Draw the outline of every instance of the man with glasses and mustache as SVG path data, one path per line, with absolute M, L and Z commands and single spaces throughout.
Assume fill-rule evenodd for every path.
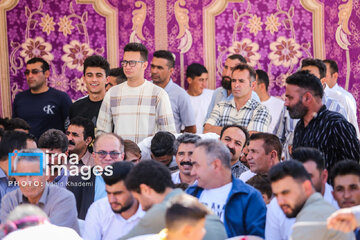
M 97 136 L 94 142 L 94 151 L 92 154 L 94 159 L 95 165 L 91 170 L 91 175 L 88 180 L 84 180 L 83 176 L 69 176 L 67 188 L 74 193 L 77 202 L 78 218 L 82 219 L 84 220 L 89 207 L 93 202 L 105 197 L 106 197 L 106 192 L 104 179 L 101 177 L 102 173 L 101 171 L 109 168 L 112 163 L 124 160 L 124 140 L 116 134 L 110 133 L 104 133 L 98 136 Z
M 148 51 L 146 47 L 139 43 L 130 43 L 125 46 L 123 59 L 121 63 L 128 81 L 113 87 L 106 93 L 100 109 L 97 121 L 97 135 L 101 132 L 113 132 L 124 138 L 138 143 L 147 137 L 152 136 L 159 131 L 168 131 L 172 133 L 176 133 L 174 119 L 169 97 L 165 90 L 144 79 L 144 72 L 148 65 Z
M 12 106 L 13 118 L 17 117 L 25 120 L 30 126 L 30 133 L 34 135 L 38 139 L 42 133 L 49 129 L 54 128 L 65 132 L 65 127 L 67 124 L 69 109 L 72 102 L 69 96 L 64 92 L 48 87 L 47 80 L 50 75 L 50 71 L 49 64 L 44 59 L 35 57 L 26 62 L 26 69 L 24 73 L 29 87 L 27 91 L 20 92 L 16 95 Z
M 113 175 L 109 176 L 103 175 L 107 196 L 107 198 L 103 198 L 93 203 L 90 207 L 86 216 L 84 233 L 82 237 L 85 240 L 114 240 L 127 234 L 139 221 L 145 214 L 141 206 L 131 193 L 125 186 L 125 180 L 134 165 L 130 162 L 123 161 L 125 162 L 116 162 L 111 164 L 113 171 Z

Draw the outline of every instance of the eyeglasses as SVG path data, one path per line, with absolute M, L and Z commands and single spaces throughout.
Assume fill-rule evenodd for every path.
M 122 67 L 125 67 L 129 64 L 130 67 L 135 67 L 136 65 L 136 63 L 144 63 L 144 61 L 137 61 L 133 60 L 127 61 L 128 60 L 123 60 L 120 62 Z
M 28 70 L 27 71 L 26 69 L 24 73 L 26 76 L 30 74 L 30 72 L 34 75 L 36 75 L 41 72 L 44 72 L 44 70 L 34 69 L 30 70 L 32 71 Z
M 123 153 L 121 152 L 112 151 L 110 152 L 104 151 L 100 151 L 98 152 L 94 152 L 97 154 L 103 159 L 109 154 L 111 158 L 115 160 L 118 159 L 119 155 Z

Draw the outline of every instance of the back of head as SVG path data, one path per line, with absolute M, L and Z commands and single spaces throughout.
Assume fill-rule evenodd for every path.
M 41 67 L 44 72 L 48 70 L 50 70 L 50 68 L 48 62 L 46 61 L 42 58 L 36 57 L 33 58 L 27 61 L 26 65 L 33 64 L 34 64 L 38 62 L 42 63 L 42 66 Z
M 0 142 L 0 161 L 4 161 L 8 159 L 8 154 L 14 151 L 15 149 L 20 150 L 26 148 L 27 144 L 27 140 L 29 139 L 33 140 L 33 139 L 30 135 L 23 132 L 15 131 L 6 131 L 3 136 L 1 141 Z
M 154 52 L 153 57 L 166 59 L 168 63 L 167 64 L 169 68 L 173 68 L 175 65 L 175 61 L 174 56 L 170 51 L 164 50 L 159 50 Z
M 352 175 L 358 176 L 360 179 L 360 165 L 356 161 L 350 160 L 343 160 L 338 162 L 333 166 L 333 167 L 331 171 L 331 181 L 333 185 L 334 183 L 334 181 L 337 176 Z
M 230 55 L 226 58 L 233 60 L 237 59 L 238 60 L 242 63 L 246 64 L 247 62 L 246 60 L 242 55 L 238 54 L 234 54 Z
M 211 214 L 209 210 L 194 197 L 187 194 L 181 194 L 174 197 L 169 201 L 165 216 L 166 227 L 170 231 L 174 231 L 180 228 L 183 224 L 194 225 L 198 223 L 198 222 L 206 217 L 206 215 Z
M 139 52 L 141 57 L 142 61 L 148 61 L 148 51 L 146 47 L 142 44 L 141 43 L 131 42 L 132 43 L 128 43 L 124 48 L 124 52 Z
M 110 165 L 110 166 L 112 169 L 112 174 L 108 176 L 108 175 L 104 173 L 103 172 L 102 177 L 104 180 L 105 184 L 110 186 L 117 183 L 121 181 L 125 181 L 125 180 L 128 175 L 130 171 L 134 166 L 131 162 L 123 161 L 119 161 L 121 162 L 115 162 Z
M 84 64 L 83 74 L 85 75 L 86 69 L 89 67 L 97 67 L 102 68 L 105 72 L 106 76 L 110 75 L 109 74 L 110 69 L 110 65 L 107 60 L 103 57 L 98 55 L 92 55 L 94 56 L 90 56 L 85 59 Z
M 297 86 L 304 89 L 312 92 L 312 95 L 322 98 L 324 93 L 323 87 L 320 80 L 315 76 L 314 75 L 309 73 L 309 71 L 299 71 L 291 75 L 286 79 L 286 83 L 289 84 Z
M 207 157 L 207 159 L 208 165 L 214 161 L 214 160 L 219 159 L 224 167 L 228 169 L 230 169 L 231 165 L 230 167 L 231 155 L 229 149 L 221 142 L 217 140 L 213 139 L 206 139 L 200 141 L 196 143 L 196 148 L 199 148 L 203 149 Z
M 84 128 L 84 140 L 90 137 L 93 139 L 94 139 L 94 132 L 95 126 L 93 122 L 90 119 L 78 116 L 73 118 L 70 121 L 70 125 L 72 125 L 79 126 Z
M 194 79 L 195 77 L 199 77 L 204 73 L 208 73 L 207 69 L 201 64 L 197 63 L 192 63 L 187 67 L 186 74 L 186 78 L 190 77 L 188 78 Z
M 291 161 L 287 161 L 279 163 L 275 165 L 270 169 L 269 174 L 269 178 L 271 183 L 276 182 L 283 179 L 287 177 L 291 177 L 295 180 L 299 182 L 303 182 L 307 180 L 308 180 L 312 181 L 308 173 L 301 163 L 297 161 L 289 160 Z
M 260 191 L 261 194 L 265 194 L 269 200 L 272 196 L 272 191 L 270 182 L 267 176 L 259 174 L 258 174 L 254 176 L 247 181 L 245 182 L 249 185 Z
M 175 137 L 172 133 L 165 131 L 158 131 L 154 136 L 151 141 L 151 145 L 150 149 L 152 154 L 156 157 L 159 157 L 167 155 L 173 155 L 174 151 L 173 149 L 175 138 Z
M 308 66 L 313 66 L 318 68 L 320 76 L 320 79 L 324 78 L 326 75 L 326 67 L 324 63 L 319 59 L 305 58 L 307 59 L 303 59 L 301 63 L 301 68 Z
M 232 71 L 232 72 L 239 71 L 243 71 L 247 70 L 249 73 L 250 79 L 250 83 L 254 82 L 256 79 L 256 73 L 254 69 L 250 66 L 246 64 L 240 64 L 236 66 L 235 66 L 233 70 Z
M 9 121 L 9 118 L 0 118 L 0 128 L 4 129 L 5 130 L 9 130 L 7 129 L 8 127 L 9 122 L 8 124 Z
M 337 63 L 334 60 L 328 59 L 324 60 L 323 59 L 323 63 L 327 64 L 325 63 L 329 64 L 330 68 L 331 73 L 330 71 L 330 73 L 331 75 L 335 73 L 338 73 L 338 67 Z
M 17 129 L 20 129 L 28 131 L 30 130 L 30 125 L 24 120 L 20 118 L 13 118 L 8 121 L 8 126 L 7 130 L 11 130 L 10 131 Z
M 110 69 L 109 76 L 117 77 L 116 78 L 116 83 L 119 84 L 123 83 L 123 82 L 127 81 L 127 78 L 122 67 L 120 68 L 114 68 Z
M 268 74 L 264 71 L 260 69 L 258 69 L 256 70 L 257 80 L 256 79 L 257 83 L 258 84 L 262 83 L 266 85 L 265 86 L 266 91 L 268 91 L 269 83 L 269 79 Z
M 277 154 L 278 158 L 279 162 L 280 161 L 282 152 L 282 145 L 279 139 L 276 135 L 268 133 L 258 132 L 260 133 L 255 133 L 250 136 L 249 141 L 262 140 L 264 141 L 263 147 L 265 151 L 265 154 L 269 154 L 271 151 L 275 150 Z
M 61 149 L 61 152 L 66 152 L 68 147 L 68 139 L 66 135 L 61 131 L 57 129 L 50 129 L 46 131 L 40 136 L 40 137 L 38 141 L 38 147 L 40 148 L 53 149 Z
M 323 155 L 318 149 L 307 147 L 299 147 L 292 151 L 292 158 L 302 163 L 307 163 L 305 162 L 311 161 L 315 162 L 316 166 L 316 168 L 320 171 L 324 170 L 325 168 L 325 163 Z
M 187 133 L 185 133 L 181 135 L 174 141 L 174 148 L 173 146 L 174 152 L 174 156 L 175 154 L 176 156 L 179 145 L 183 143 L 184 144 L 195 144 L 199 141 L 201 140 L 200 136 L 199 136 L 195 134 Z
M 145 160 L 139 162 L 130 172 L 126 179 L 126 186 L 128 190 L 140 193 L 140 184 L 144 184 L 148 186 L 158 193 L 162 193 L 168 188 L 174 188 L 174 184 L 173 184 L 170 172 L 167 167 L 163 164 L 154 160 Z

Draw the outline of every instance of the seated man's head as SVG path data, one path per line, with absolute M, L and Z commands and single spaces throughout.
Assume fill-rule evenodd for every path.
M 107 166 L 115 162 L 124 160 L 124 140 L 119 136 L 113 133 L 104 133 L 98 136 L 97 136 L 94 142 L 94 149 L 93 156 L 95 164 L 95 165 L 100 166 L 104 169 Z
M 270 182 L 267 176 L 266 175 L 262 175 L 258 174 L 248 180 L 246 183 L 255 188 L 260 192 L 262 196 L 265 203 L 265 204 L 269 204 L 272 198 L 272 191 Z
M 176 162 L 178 166 L 180 171 L 182 174 L 190 176 L 192 168 L 192 157 L 195 147 L 196 142 L 197 142 L 201 139 L 198 135 L 187 133 L 185 133 L 181 135 L 175 140 L 174 147 L 175 152 L 176 156 Z
M 135 164 L 139 163 L 141 159 L 141 151 L 137 144 L 134 142 L 130 140 L 124 140 L 124 144 L 125 154 L 124 160 L 129 161 Z
M 13 118 L 8 121 L 8 126 L 7 130 L 14 131 L 22 131 L 26 133 L 29 133 L 30 127 L 30 125 L 24 120 L 20 118 Z
M 222 73 L 222 79 L 221 84 L 223 88 L 227 90 L 231 90 L 231 77 L 233 70 L 237 65 L 242 64 L 246 64 L 247 62 L 245 58 L 242 55 L 238 54 L 234 54 L 229 56 L 228 56 L 225 62 L 224 63 Z
M 126 75 L 125 75 L 122 67 L 120 68 L 114 68 L 110 69 L 109 75 L 107 78 L 106 91 L 107 91 L 112 87 L 116 85 L 120 84 L 126 81 L 127 81 Z
M 68 139 L 66 135 L 61 131 L 57 129 L 49 129 L 41 135 L 38 141 L 38 147 L 43 150 L 46 154 L 49 154 L 48 158 L 50 162 L 48 163 L 58 164 L 62 164 L 60 157 L 59 159 L 59 154 L 64 153 L 67 151 L 68 145 Z
M 269 83 L 270 83 L 268 75 L 266 72 L 260 69 L 257 69 L 256 72 L 256 83 L 254 86 L 254 90 L 259 96 L 263 96 L 261 95 L 268 93 Z
M 275 165 L 270 169 L 269 174 L 269 178 L 271 183 L 272 191 L 277 200 L 280 207 L 284 213 L 288 218 L 296 217 L 303 207 L 306 201 L 314 192 L 310 177 L 308 173 L 305 169 L 302 164 L 297 161 L 286 161 Z
M 151 148 L 150 146 L 151 154 L 151 158 L 164 164 L 167 166 L 169 166 L 173 159 L 173 155 L 174 151 L 173 149 L 175 138 L 175 137 L 172 133 L 165 131 L 158 131 L 154 136 L 151 141 Z
M 250 136 L 249 142 L 248 149 L 247 161 L 252 172 L 258 174 L 267 174 L 271 167 L 280 162 L 282 150 L 282 145 L 279 139 L 276 135 L 268 133 L 255 133 Z
M 301 162 L 310 176 L 314 187 L 316 191 L 322 194 L 324 194 L 325 189 L 325 185 L 327 181 L 328 177 L 328 172 L 325 168 L 325 162 L 322 153 L 318 150 L 314 148 L 304 147 L 300 147 L 295 149 L 292 153 L 292 158 Z
M 239 161 L 243 149 L 247 143 L 249 139 L 249 134 L 246 128 L 242 126 L 238 125 L 228 125 L 223 127 L 220 134 L 220 141 L 224 143 L 228 148 L 231 154 L 231 163 L 233 164 Z
M 194 151 L 192 160 L 193 164 L 193 168 L 190 174 L 196 177 L 195 178 L 198 182 L 198 186 L 207 189 L 211 189 L 216 188 L 221 186 L 225 179 L 231 179 L 231 170 L 230 163 L 231 157 L 229 149 L 221 142 L 217 140 L 211 139 L 206 139 L 198 142 Z
M 71 120 L 67 130 L 66 133 L 69 143 L 68 149 L 70 153 L 74 153 L 79 155 L 77 156 L 81 159 L 87 150 L 89 145 L 90 145 L 94 138 L 94 126 L 93 122 L 89 119 L 81 117 L 76 117 L 72 119 Z
M 102 175 L 106 185 L 106 190 L 109 203 L 113 212 L 120 214 L 132 208 L 137 203 L 130 191 L 129 192 L 125 185 L 125 180 L 133 166 L 134 166 L 131 162 L 127 162 L 123 161 L 124 162 L 115 162 L 111 164 L 113 174 L 109 176 L 105 174 Z
M 170 172 L 166 166 L 159 162 L 151 160 L 144 160 L 137 164 L 130 172 L 126 179 L 125 183 L 128 190 L 132 192 L 133 196 L 138 200 L 142 207 L 145 211 L 151 208 L 155 204 L 162 202 L 167 192 L 174 188 L 174 185 L 172 181 Z
M 189 93 L 190 91 L 192 95 L 197 96 L 202 94 L 203 90 L 203 89 L 207 88 L 208 80 L 208 72 L 206 68 L 202 65 L 198 63 L 193 63 L 187 67 L 186 74 L 186 79 L 189 85 L 188 90 Z
M 15 158 L 14 163 L 14 168 L 15 178 L 19 184 L 19 187 L 23 195 L 27 198 L 29 202 L 33 204 L 37 204 L 41 197 L 45 188 L 47 179 L 48 178 L 45 173 L 46 169 L 45 155 L 42 150 L 38 149 L 24 149 L 19 151 Z
M 333 195 L 338 204 L 341 208 L 346 208 L 355 206 L 360 205 L 360 166 L 357 162 L 350 160 L 344 160 L 334 164 L 336 165 L 332 168 L 331 175 L 333 187 Z
M 231 87 L 232 93 L 235 99 L 250 99 L 252 92 L 253 86 L 256 80 L 256 73 L 254 69 L 250 66 L 246 64 L 240 64 L 235 67 L 232 72 L 231 79 Z
M 168 207 L 166 211 L 165 218 L 166 227 L 168 231 L 168 239 L 195 240 L 202 240 L 206 232 L 205 227 L 204 229 L 206 215 L 211 214 L 209 210 L 194 197 L 186 194 L 182 194 L 177 196 L 176 196 L 170 200 Z

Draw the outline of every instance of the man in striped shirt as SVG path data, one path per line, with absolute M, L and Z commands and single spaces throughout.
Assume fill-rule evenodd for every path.
M 125 46 L 123 59 L 121 63 L 128 81 L 116 86 L 112 87 L 106 94 L 99 112 L 97 123 L 97 135 L 101 132 L 113 132 L 124 138 L 138 143 L 145 138 L 153 135 L 160 130 L 175 133 L 175 126 L 173 114 L 168 94 L 161 88 L 148 81 L 144 77 L 144 72 L 148 64 L 148 51 L 145 46 L 139 43 L 130 43 Z

